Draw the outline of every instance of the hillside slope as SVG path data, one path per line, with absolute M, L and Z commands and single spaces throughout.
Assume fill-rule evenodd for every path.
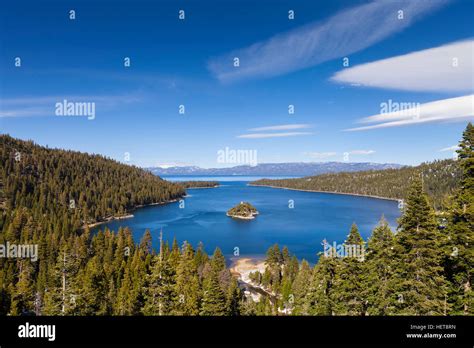
M 424 188 L 431 199 L 436 209 L 440 209 L 443 205 L 443 202 L 454 190 L 458 186 L 460 178 L 460 170 L 455 160 L 441 160 L 433 162 L 424 163 L 418 166 L 412 167 L 404 167 L 397 169 L 373 170 L 357 172 L 347 172 L 331 174 L 326 174 L 295 179 L 283 179 L 279 180 L 263 179 L 252 182 L 251 185 L 271 186 L 295 189 L 364 195 L 390 198 L 395 199 L 405 199 L 411 179 L 415 176 L 423 174 Z
M 43 147 L 28 141 L 17 140 L 7 135 L 0 135 L 0 185 L 2 189 L 0 206 L 7 210 L 14 210 L 24 206 L 36 217 L 47 215 L 55 220 L 60 218 L 72 231 L 87 223 L 101 221 L 112 216 L 120 216 L 140 205 L 166 202 L 183 196 L 185 192 L 182 186 L 168 182 L 148 172 L 137 167 L 125 165 L 102 156 Z

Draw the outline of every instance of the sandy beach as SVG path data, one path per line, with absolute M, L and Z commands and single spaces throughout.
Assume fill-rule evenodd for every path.
M 132 214 L 128 214 L 126 215 L 109 217 L 104 220 L 82 226 L 84 227 L 81 228 L 85 229 L 86 227 L 91 228 L 107 223 L 114 220 L 120 220 L 132 218 L 135 216 Z M 162 205 L 170 203 L 177 202 L 178 200 L 179 199 L 174 199 L 169 201 L 163 202 L 158 202 L 142 205 L 135 206 L 133 209 L 134 210 L 147 206 Z
M 239 258 L 234 260 L 231 266 L 230 271 L 239 278 L 238 279 L 246 283 L 251 283 L 249 276 L 250 273 L 257 271 L 264 273 L 266 267 L 263 259 L 247 258 Z

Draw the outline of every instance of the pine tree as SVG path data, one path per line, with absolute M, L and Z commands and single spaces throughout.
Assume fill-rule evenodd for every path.
M 216 248 L 212 258 L 207 272 L 204 272 L 205 276 L 203 283 L 203 295 L 200 314 L 203 315 L 224 315 L 227 313 L 226 302 L 226 295 L 223 290 L 219 277 L 225 268 L 225 260 L 219 248 Z
M 145 305 L 142 312 L 146 315 L 169 315 L 173 313 L 176 299 L 176 278 L 175 280 L 176 272 L 172 268 L 170 263 L 162 245 L 160 245 L 160 254 L 155 257 L 151 273 L 148 277 L 147 286 L 145 292 Z
M 57 254 L 56 263 L 53 268 L 51 268 L 48 280 L 47 288 L 45 289 L 43 313 L 47 315 L 67 315 L 74 314 L 76 305 L 76 301 L 79 290 L 76 277 L 78 270 L 78 261 L 74 254 L 70 251 L 70 247 L 66 243 L 64 239 L 61 244 L 62 246 L 61 251 Z
M 279 244 L 275 244 L 267 250 L 267 256 L 265 261 L 266 267 L 267 265 L 264 275 L 264 283 L 267 284 L 267 279 L 269 276 L 268 284 L 271 290 L 275 292 L 279 290 L 281 284 L 282 272 L 283 256 L 278 245 Z
M 364 242 L 358 230 L 357 225 L 353 223 L 349 234 L 344 244 L 345 250 L 345 254 L 338 264 L 336 269 L 331 297 L 333 304 L 333 310 L 336 315 L 364 315 L 366 311 L 366 302 L 363 296 L 363 287 L 362 278 L 364 274 Z
M 292 293 L 294 297 L 293 314 L 298 315 L 308 314 L 305 310 L 304 306 L 306 294 L 307 294 L 309 289 L 311 277 L 311 269 L 308 262 L 304 259 L 293 283 L 292 289 Z
M 462 170 L 461 185 L 455 196 L 448 229 L 447 254 L 444 261 L 446 277 L 450 281 L 448 300 L 452 307 L 451 314 L 458 315 L 470 315 L 474 314 L 474 295 L 472 290 L 474 263 L 474 152 L 474 126 L 470 122 L 465 130 L 457 151 L 459 164 Z
M 395 240 L 394 235 L 383 216 L 378 225 L 373 231 L 371 236 L 368 241 L 368 247 L 365 262 L 365 271 L 363 277 L 363 296 L 367 302 L 367 315 L 392 315 L 395 295 L 392 286 L 392 279 L 395 266 Z
M 331 256 L 326 256 L 321 253 L 317 264 L 313 269 L 307 293 L 301 310 L 302 314 L 317 315 L 334 315 L 334 306 L 333 299 L 334 283 L 336 275 L 336 270 L 339 266 L 340 262 L 338 258 Z
M 123 276 L 121 280 L 120 287 L 117 292 L 117 297 L 116 302 L 114 306 L 116 315 L 132 315 L 135 311 L 134 296 L 130 296 L 130 289 L 133 289 L 133 283 L 130 266 L 130 261 L 124 268 L 124 272 Z
M 10 314 L 15 316 L 27 314 L 33 312 L 34 306 L 35 297 L 33 284 L 32 279 L 33 272 L 33 268 L 29 260 L 19 260 L 19 277 L 18 281 L 15 286 L 15 289 L 13 293 L 11 307 L 11 312 Z
M 398 232 L 396 236 L 397 269 L 395 273 L 395 289 L 397 293 L 396 313 L 406 315 L 443 315 L 446 311 L 446 285 L 440 265 L 441 255 L 439 248 L 441 237 L 437 227 L 434 212 L 429 203 L 426 195 L 423 191 L 421 178 L 415 177 L 411 185 L 403 214 L 399 221 Z
M 215 272 L 211 271 L 208 277 L 204 279 L 203 286 L 203 295 L 201 309 L 200 314 L 203 315 L 221 316 L 226 314 L 226 297 L 219 284 L 218 276 Z
M 240 315 L 241 309 L 242 293 L 239 287 L 236 279 L 233 276 L 227 291 L 226 298 L 226 314 L 231 316 L 235 316 Z
M 81 283 L 78 294 L 73 297 L 73 301 L 75 305 L 75 314 L 86 315 L 104 315 L 109 314 L 106 300 L 107 286 L 105 275 L 99 260 L 96 256 L 90 259 L 79 278 Z
M 184 242 L 179 263 L 177 266 L 176 285 L 176 297 L 177 295 L 175 310 L 175 314 L 180 315 L 195 315 L 199 314 L 199 305 L 200 298 L 199 281 L 196 266 L 194 260 L 194 252 L 190 244 L 186 242 Z
M 146 229 L 145 233 L 143 236 L 141 241 L 140 242 L 140 247 L 143 251 L 143 252 L 147 254 L 151 254 L 153 250 L 152 247 L 152 237 L 149 229 Z

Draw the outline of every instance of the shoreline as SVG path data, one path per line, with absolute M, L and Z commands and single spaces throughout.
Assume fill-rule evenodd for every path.
M 88 224 L 84 224 L 81 229 L 89 228 L 93 228 L 100 225 L 116 220 L 122 220 L 132 218 L 134 218 L 134 215 L 130 213 L 127 214 L 127 215 L 107 217 L 104 221 L 100 221 Z M 130 212 L 134 211 L 137 209 L 149 206 L 160 205 L 176 202 L 178 201 L 178 199 L 174 199 L 169 201 L 163 202 L 158 202 L 147 204 L 135 206 Z
M 236 276 L 241 281 L 247 284 L 252 284 L 248 275 L 253 272 L 258 271 L 263 274 L 265 272 L 266 266 L 264 257 L 262 256 L 261 258 L 251 257 L 247 257 L 231 258 L 231 264 L 229 267 L 230 272 Z
M 291 188 L 267 185 L 262 185 L 250 184 L 249 182 L 248 186 L 261 187 L 265 187 L 288 190 L 305 192 L 322 193 L 334 194 L 341 195 L 345 195 L 363 197 L 394 201 L 398 202 L 402 199 L 391 198 L 372 195 L 368 195 L 352 193 L 335 192 L 331 191 L 308 190 Z
M 226 212 L 226 216 L 237 219 L 248 220 L 250 220 L 255 219 L 255 215 L 258 215 L 256 214 L 252 215 L 247 217 L 247 216 L 231 215 L 227 213 Z
M 185 190 L 192 189 L 210 189 L 217 188 L 221 185 L 215 185 L 217 186 L 205 187 L 191 187 L 185 188 Z
M 263 257 L 245 257 L 231 258 L 232 263 L 229 269 L 232 275 L 236 277 L 240 288 L 244 290 L 245 296 L 250 296 L 255 301 L 260 301 L 262 295 L 269 297 L 271 302 L 274 303 L 276 299 L 276 295 L 262 286 L 254 283 L 250 279 L 249 274 L 257 271 L 263 274 L 265 271 L 267 266 L 265 262 L 265 258 Z

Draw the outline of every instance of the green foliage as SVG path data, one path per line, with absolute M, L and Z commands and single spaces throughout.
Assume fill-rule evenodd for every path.
M 462 169 L 461 186 L 456 194 L 450 210 L 450 216 L 447 230 L 446 253 L 444 262 L 445 270 L 445 274 L 450 283 L 448 301 L 452 307 L 453 314 L 462 315 L 474 315 L 474 295 L 472 290 L 474 263 L 474 187 L 474 127 L 470 122 L 464 131 L 463 137 L 459 145 L 458 156 L 459 165 Z
M 227 211 L 227 215 L 233 217 L 251 218 L 258 213 L 255 207 L 249 203 L 247 202 L 242 202 Z
M 120 228 L 116 234 L 106 229 L 92 236 L 87 225 L 126 214 L 140 205 L 165 202 L 183 197 L 184 186 L 167 182 L 139 168 L 125 165 L 100 156 L 47 148 L 1 134 L 0 139 L 0 244 L 37 244 L 39 254 L 36 262 L 25 259 L 12 259 L 0 258 L 0 314 L 20 315 L 34 313 L 40 315 L 195 315 L 200 313 L 203 301 L 202 284 L 218 289 L 221 296 L 218 310 L 225 314 L 238 315 L 241 297 L 236 281 L 226 267 L 224 255 L 217 249 L 211 262 L 201 244 L 196 253 L 187 242 L 181 250 L 174 239 L 171 251 L 165 243 L 156 254 L 152 247 L 152 235 L 148 229 L 139 244 L 134 243 L 130 230 Z M 205 273 L 206 267 L 215 271 Z
M 216 181 L 182 181 L 177 183 L 185 189 L 188 188 L 214 188 L 219 186 L 219 183 Z
M 200 243 L 195 250 L 187 241 L 180 247 L 175 239 L 171 246 L 160 238 L 160 249 L 156 252 L 152 247 L 153 234 L 147 230 L 139 243 L 135 243 L 130 230 L 121 228 L 115 233 L 106 229 L 93 235 L 85 225 L 127 212 L 142 204 L 162 202 L 180 197 L 184 194 L 183 186 L 168 183 L 137 168 L 126 166 L 102 157 L 46 148 L 1 135 L 0 200 L 0 244 L 13 243 L 38 244 L 38 261 L 0 258 L 0 315 L 13 315 L 288 315 L 472 315 L 474 306 L 472 287 L 474 225 L 473 221 L 474 179 L 474 127 L 469 123 L 460 142 L 458 162 L 441 161 L 401 170 L 320 176 L 312 182 L 337 184 L 347 188 L 359 187 L 357 193 L 399 197 L 406 199 L 396 235 L 392 232 L 383 217 L 367 242 L 367 249 L 364 255 L 337 257 L 336 253 L 321 256 L 313 268 L 305 261 L 299 263 L 286 247 L 272 246 L 267 250 L 266 271 L 249 274 L 253 285 L 260 287 L 262 295 L 259 302 L 243 295 L 236 278 L 229 272 L 224 255 L 218 247 L 210 258 Z M 366 247 L 354 222 L 344 245 Z M 312 181 L 280 181 L 281 185 L 291 183 L 306 188 Z M 445 208 L 436 216 L 433 206 Z M 71 199 L 75 200 L 75 209 L 68 206 Z M 16 152 L 21 153 L 21 161 L 16 160 Z
M 433 210 L 429 204 L 427 196 L 423 191 L 421 178 L 414 180 L 408 194 L 404 211 L 399 221 L 399 230 L 396 236 L 396 247 L 397 267 L 394 273 L 395 289 L 398 297 L 397 308 L 397 313 L 408 315 L 440 315 L 447 312 L 445 300 L 446 290 L 446 283 L 442 273 L 440 248 L 442 236 L 438 230 Z
M 83 225 L 122 215 L 138 206 L 155 203 L 162 203 L 184 196 L 184 190 L 181 186 L 163 180 L 156 176 L 137 167 L 124 165 L 110 159 L 97 155 L 90 155 L 78 152 L 45 148 L 26 141 L 17 140 L 6 135 L 0 135 L 0 180 L 3 184 L 4 205 L 11 210 L 23 207 L 30 209 L 35 217 L 46 215 L 63 233 L 71 233 Z
M 424 188 L 432 201 L 436 210 L 440 210 L 446 207 L 446 201 L 459 185 L 461 173 L 459 166 L 455 160 L 440 160 L 413 167 L 404 167 L 397 169 L 372 170 L 368 171 L 335 173 L 294 179 L 281 179 L 275 180 L 263 179 L 250 183 L 256 185 L 282 187 L 303 190 L 329 192 L 364 195 L 397 199 L 406 199 L 410 181 L 415 177 L 423 174 L 424 182 Z
M 333 283 L 333 289 L 330 296 L 332 300 L 332 310 L 335 315 L 364 315 L 366 310 L 366 302 L 363 296 L 364 285 L 363 282 L 363 277 L 365 273 L 364 264 L 364 255 L 362 251 L 365 244 L 361 236 L 355 223 L 351 226 L 350 232 L 344 244 L 348 251 L 348 256 L 342 258 L 336 265 Z
M 388 315 L 393 313 L 393 308 L 396 295 L 392 289 L 395 266 L 395 237 L 393 233 L 390 229 L 386 220 L 382 217 L 378 225 L 373 231 L 371 236 L 368 241 L 368 246 L 365 261 L 364 275 L 362 277 L 364 283 L 363 290 L 363 296 L 367 302 L 367 315 Z
M 328 257 L 321 255 L 317 264 L 313 269 L 312 276 L 310 280 L 310 284 L 302 305 L 302 314 L 315 315 L 334 315 L 334 304 L 333 300 L 335 296 L 333 296 L 335 278 L 336 276 L 336 271 L 340 263 L 339 259 L 332 257 Z

